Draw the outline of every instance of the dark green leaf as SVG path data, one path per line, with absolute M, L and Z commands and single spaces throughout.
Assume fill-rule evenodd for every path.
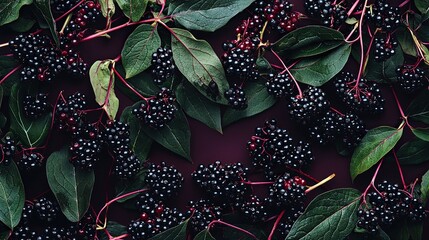
M 136 75 L 142 72 L 148 68 L 151 64 L 151 57 L 154 52 L 161 46 L 161 40 L 157 31 L 157 28 L 147 24 L 142 24 L 135 29 L 128 37 L 121 52 L 122 60 L 126 73 L 126 77 L 127 79 Z
M 351 162 L 350 167 L 350 171 L 352 179 L 353 180 L 360 174 L 366 171 L 376 164 L 379 161 L 394 147 L 401 137 L 403 132 L 403 128 L 396 129 L 392 127 L 382 126 L 369 130 L 367 133 L 354 151 Z
M 119 100 L 115 93 L 115 88 L 114 77 L 111 73 L 109 66 L 112 64 L 112 60 L 107 60 L 103 61 L 96 61 L 91 67 L 89 73 L 90 77 L 90 81 L 94 92 L 96 101 L 104 110 L 107 114 L 110 119 L 115 119 L 117 113 L 119 109 Z
M 347 62 L 351 52 L 351 46 L 346 44 L 345 44 L 325 54 L 318 56 L 303 59 L 296 64 L 290 71 L 297 81 L 314 86 L 321 86 L 330 80 L 338 73 L 341 71 Z
M 222 121 L 223 126 L 226 126 L 241 119 L 256 115 L 272 107 L 277 101 L 275 97 L 271 95 L 269 95 L 264 84 L 259 83 L 249 82 L 244 89 L 248 98 L 248 107 L 243 110 L 237 110 L 230 108 L 226 110 L 223 116 Z
M 13 56 L 0 56 L 0 75 L 1 79 L 11 72 L 15 70 L 15 72 L 11 75 L 3 82 L 2 87 L 4 88 L 4 92 L 6 96 L 9 96 L 11 91 L 12 86 L 20 80 L 20 74 L 19 68 L 17 71 L 16 69 L 19 65 L 19 64 Z
M 287 34 L 275 43 L 274 42 L 273 48 L 278 54 L 286 58 L 290 59 L 294 59 L 304 57 L 308 57 L 318 55 L 329 51 L 336 48 L 344 43 L 344 37 L 342 33 L 331 28 L 320 26 L 304 26 L 306 27 L 299 28 Z
M 152 74 L 145 71 L 137 75 L 126 80 L 129 85 L 138 92 L 144 96 L 152 96 L 157 94 L 160 90 L 158 86 L 154 84 Z M 120 81 L 117 81 L 116 84 L 121 91 L 127 96 L 135 101 L 138 101 L 142 99 L 139 97 L 134 93 Z M 125 71 L 122 67 L 122 66 L 116 64 L 115 69 L 119 72 L 121 76 L 125 76 Z
M 3 88 L 0 84 L 0 107 L 1 107 L 3 99 L 4 93 Z
M 422 181 L 420 191 L 421 189 L 421 194 L 422 200 L 425 204 L 428 199 L 429 193 L 429 169 L 422 177 Z
M 415 45 L 411 35 L 409 31 L 404 27 L 399 27 L 401 28 L 398 28 L 396 35 L 402 49 L 404 53 L 413 56 L 417 56 L 417 53 Z
M 113 16 L 115 12 L 116 9 L 115 8 L 114 0 L 103 0 L 99 1 L 99 2 L 101 9 L 101 11 L 104 17 L 109 18 Z
M 152 144 L 153 140 L 144 133 L 143 127 L 139 119 L 132 114 L 132 107 L 128 107 L 123 110 L 121 117 L 121 121 L 128 123 L 130 128 L 130 146 L 133 151 L 140 160 L 142 162 L 146 161 L 148 157 Z
M 107 224 L 107 230 L 112 237 L 117 237 L 127 233 L 127 227 L 120 224 L 116 222 L 112 221 L 108 221 Z M 104 231 L 98 231 L 97 234 L 99 234 L 101 240 L 110 240 L 110 238 L 106 235 Z
M 219 103 L 227 104 L 227 102 L 223 94 L 229 87 L 221 61 L 219 59 L 209 43 L 203 40 L 198 40 L 189 32 L 182 29 L 174 28 L 173 30 L 172 45 L 173 57 L 176 65 L 179 70 L 186 78 L 190 82 L 204 95 L 211 99 L 207 94 L 207 89 L 211 81 L 213 81 L 217 84 L 220 95 Z
M 262 56 L 261 56 L 257 58 L 256 62 L 256 66 L 257 68 L 260 72 L 264 72 L 271 71 L 272 69 L 270 62 L 265 58 Z
M 195 236 L 193 240 L 216 240 L 211 234 L 208 229 L 206 229 L 202 231 Z
M 17 20 L 7 25 L 11 30 L 17 32 L 21 32 L 21 33 L 30 31 L 33 26 L 35 25 L 36 21 L 32 16 L 28 16 L 24 15 L 25 16 L 20 16 Z
M 19 12 L 22 6 L 31 4 L 34 0 L 3 0 L 1 1 L 0 2 L 0 26 L 1 26 L 14 21 L 18 19 L 19 17 Z
M 406 143 L 402 145 L 400 149 L 397 152 L 397 156 L 401 164 L 408 165 L 412 165 L 419 164 L 424 162 L 429 161 L 429 142 L 424 141 L 417 139 Z
M 403 51 L 398 47 L 395 54 L 387 60 L 380 63 L 375 61 L 374 57 L 370 56 L 368 61 L 367 66 L 365 77 L 371 80 L 378 82 L 395 82 L 397 78 L 396 70 L 398 66 L 402 65 L 404 61 Z
M 419 11 L 423 14 L 427 13 L 429 9 L 429 0 L 414 0 L 415 5 Z
M 34 0 L 35 7 L 38 9 L 40 15 L 48 26 L 54 41 L 55 42 L 58 47 L 59 45 L 59 40 L 56 29 L 56 24 L 52 14 L 51 9 L 50 0 Z
M 69 221 L 77 222 L 82 218 L 89 208 L 92 192 L 95 180 L 95 175 L 92 169 L 85 171 L 75 168 L 69 161 L 71 156 L 67 148 L 62 149 L 62 150 L 52 153 L 49 157 L 46 163 L 46 172 L 48 183 L 58 202 L 63 213 Z
M 428 141 L 429 143 L 429 128 L 415 128 L 411 129 L 414 135 L 420 139 L 426 141 Z
M 168 16 L 170 15 L 183 26 L 191 30 L 197 30 L 213 32 L 223 26 L 233 17 L 248 7 L 254 0 L 214 0 L 210 1 L 192 0 L 185 1 L 177 0 L 169 4 Z
M 133 179 L 127 180 L 122 180 L 116 181 L 115 186 L 115 195 L 118 197 L 124 195 L 124 194 L 139 190 L 144 188 L 145 184 L 146 171 L 140 171 Z M 116 202 L 121 203 L 122 203 L 127 201 L 137 196 L 139 194 L 135 194 L 127 197 L 123 197 Z
M 426 100 L 429 99 L 429 91 L 425 90 L 414 99 L 411 103 L 407 110 L 409 118 L 413 120 L 419 121 L 424 123 L 429 124 L 429 101 Z
M 20 140 L 26 147 L 35 147 L 39 146 L 43 144 L 48 133 L 51 122 L 51 114 L 48 114 L 36 120 L 30 120 L 25 117 L 22 108 L 22 101 L 23 93 L 27 85 L 23 85 L 19 83 L 13 86 L 11 91 L 11 95 L 9 105 L 10 114 L 11 118 L 11 130 Z
M 5 115 L 2 113 L 0 113 L 0 129 L 5 127 L 6 123 L 7 123 L 7 119 Z
M 176 226 L 158 234 L 148 240 L 184 240 L 187 238 L 186 231 L 189 220 L 187 220 L 182 223 Z
M 409 240 L 410 238 L 410 234 L 407 225 L 406 221 L 401 219 L 402 220 L 397 221 L 388 229 L 386 229 L 386 231 L 392 240 Z
M 408 230 L 411 238 L 409 239 L 414 240 L 422 240 L 423 230 L 423 223 L 414 223 L 408 222 Z
M 0 221 L 4 224 L 11 229 L 18 225 L 21 217 L 22 210 L 24 206 L 25 196 L 24 187 L 18 168 L 13 160 L 8 166 L 3 165 L 5 164 L 0 164 Z
M 225 227 L 221 230 L 223 234 L 222 236 L 222 240 L 238 240 L 236 239 L 245 240 L 253 240 L 255 239 L 251 236 L 247 235 L 242 232 L 232 228 L 228 227 Z M 253 234 L 259 239 L 267 239 L 269 234 L 269 230 L 267 233 L 267 229 L 265 227 L 259 226 L 256 224 L 252 225 L 248 224 L 238 224 L 234 223 L 234 225 L 252 233 Z
M 143 15 L 146 9 L 148 2 L 148 0 L 115 0 L 125 15 L 134 22 L 139 21 Z
M 317 239 L 321 240 L 342 239 L 346 237 L 352 232 L 356 225 L 357 219 L 357 215 L 356 213 L 359 206 L 360 194 L 358 190 L 352 189 L 335 189 L 319 195 L 310 203 L 302 215 L 297 220 L 292 227 L 289 234 L 286 239 L 289 240 L 297 239 L 304 240 L 312 240 Z
M 209 127 L 216 130 L 222 134 L 221 116 L 220 107 L 216 104 L 205 97 L 198 92 L 193 86 L 186 82 L 182 82 L 176 90 L 176 94 L 177 100 L 187 115 L 203 123 Z

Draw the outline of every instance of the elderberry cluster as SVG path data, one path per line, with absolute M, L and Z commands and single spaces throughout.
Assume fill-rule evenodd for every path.
M 166 199 L 177 194 L 182 185 L 184 178 L 182 175 L 175 167 L 167 165 L 164 161 L 158 165 L 151 163 L 147 168 L 147 174 L 145 178 L 145 182 L 150 188 L 151 193 L 156 196 L 160 199 Z
M 291 31 L 295 29 L 295 25 L 299 18 L 300 17 L 299 13 L 292 11 L 293 4 L 287 1 L 283 0 L 259 0 L 254 2 L 253 7 L 253 11 L 254 15 L 259 17 L 263 22 L 267 21 L 271 29 L 283 33 Z
M 176 103 L 175 95 L 170 89 L 166 88 L 162 88 L 160 92 L 157 95 L 144 100 L 143 100 L 137 108 L 133 109 L 132 113 L 138 117 L 141 121 L 153 128 L 158 129 L 163 127 L 174 119 L 175 114 L 177 110 Z
M 17 147 L 15 141 L 10 137 L 12 136 L 5 136 L 3 140 L 0 141 L 0 155 L 1 159 L 0 160 L 0 164 L 5 165 L 9 165 L 14 159 Z
M 101 141 L 100 137 L 99 130 L 95 125 L 82 123 L 73 133 L 72 138 L 72 142 L 69 149 L 70 149 L 71 155 L 70 162 L 75 166 L 82 169 L 93 169 L 95 165 L 99 159 L 99 154 L 101 150 Z
M 369 205 L 360 208 L 357 214 L 358 218 L 357 226 L 365 230 L 371 234 L 376 234 L 380 228 L 386 229 L 399 219 L 403 219 L 405 218 L 414 223 L 423 221 L 427 217 L 427 213 L 421 201 L 406 190 L 400 189 L 397 184 L 392 184 L 386 181 L 384 181 L 377 185 L 377 191 L 374 191 L 367 194 L 367 201 Z
M 60 97 L 55 109 L 55 124 L 59 130 L 71 132 L 74 132 L 76 129 L 82 122 L 84 118 L 85 114 L 84 110 L 86 109 L 87 103 L 85 99 L 85 95 L 78 92 L 74 94 L 67 97 L 68 98 Z
M 410 94 L 415 92 L 423 88 L 428 86 L 429 82 L 429 81 L 425 74 L 425 70 L 420 67 L 411 65 L 405 65 L 398 67 L 396 71 L 397 75 L 397 81 L 401 90 L 403 90 L 405 93 Z
M 49 112 L 51 108 L 50 104 L 48 102 L 47 98 L 47 94 L 43 93 L 38 93 L 37 95 L 33 96 L 32 95 L 28 95 L 24 96 L 23 103 L 23 108 L 25 116 L 30 119 L 37 119 Z
M 95 238 L 96 229 L 95 218 L 89 211 L 78 223 L 69 222 L 61 212 L 58 204 L 55 200 L 51 200 L 50 198 L 43 197 L 31 202 L 32 201 L 27 201 L 23 209 L 19 225 L 15 227 L 10 237 L 11 240 L 36 239 L 64 239 L 87 240 Z
M 370 22 L 373 23 L 376 28 L 380 28 L 384 31 L 392 32 L 394 30 L 399 26 L 401 17 L 399 8 L 391 6 L 386 0 L 378 0 L 373 2 L 375 3 L 371 5 L 365 10 L 367 11 L 365 15 Z
M 375 37 L 374 42 L 374 59 L 379 62 L 383 62 L 387 60 L 395 54 L 396 50 L 395 50 L 398 46 L 399 44 L 395 37 L 389 35 L 386 36 L 388 37 Z
M 346 20 L 348 18 L 347 13 L 347 8 L 346 1 L 341 1 L 341 2 L 330 0 L 306 0 L 304 5 L 307 13 L 311 16 L 320 19 L 323 25 L 333 28 L 337 28 L 341 26 Z
M 313 161 L 314 157 L 309 144 L 302 141 L 295 142 L 286 130 L 278 127 L 275 119 L 268 121 L 266 121 L 263 127 L 258 127 L 255 129 L 255 133 L 247 143 L 247 149 L 249 150 L 250 158 L 254 167 L 263 169 L 268 180 L 273 180 L 277 177 L 277 172 L 281 172 L 285 170 L 285 167 L 290 167 L 299 169 L 308 166 Z
M 166 47 L 162 48 L 162 47 L 157 49 L 157 51 L 152 54 L 152 74 L 154 83 L 158 85 L 162 85 L 165 81 L 172 77 L 174 73 L 175 67 L 174 63 L 171 49 L 170 49 Z
M 30 151 L 23 151 L 21 158 L 17 161 L 17 164 L 19 168 L 25 171 L 29 172 L 40 168 L 44 159 L 44 157 L 42 154 Z
M 137 157 L 132 150 L 130 146 L 130 132 L 129 125 L 120 121 L 108 121 L 104 130 L 101 134 L 101 139 L 107 146 L 114 159 L 114 167 L 113 172 L 118 178 L 125 179 L 130 179 L 134 177 L 140 171 L 141 167 L 140 161 Z

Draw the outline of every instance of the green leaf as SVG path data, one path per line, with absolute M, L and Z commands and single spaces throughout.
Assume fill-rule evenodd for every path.
M 140 20 L 144 13 L 146 9 L 148 2 L 148 0 L 115 0 L 122 11 L 126 16 L 134 22 L 136 22 Z
M 187 239 L 186 231 L 189 220 L 190 219 L 186 220 L 180 224 L 176 226 L 158 234 L 148 240 L 183 240 Z
M 219 93 L 224 93 L 229 87 L 222 64 L 220 60 L 208 42 L 202 40 L 198 40 L 189 32 L 183 29 L 173 28 L 172 44 L 173 57 L 176 65 L 179 70 L 186 78 L 190 82 L 204 95 L 211 99 L 207 94 L 207 90 L 211 81 L 215 82 L 218 87 Z M 220 100 L 218 99 L 219 103 L 227 104 L 227 102 L 223 94 L 220 94 Z
M 412 37 L 410 33 L 406 28 L 402 27 L 401 27 L 399 28 L 398 29 L 396 35 L 402 49 L 405 54 L 413 56 L 417 56 L 416 46 L 415 45 Z
M 407 110 L 408 115 L 410 119 L 428 124 L 429 124 L 429 101 L 426 100 L 429 99 L 429 91 L 426 90 L 422 92 L 412 101 Z
M 25 196 L 24 186 L 18 169 L 15 163 L 13 161 L 8 165 L 0 164 L 0 221 L 4 224 L 11 229 L 18 225 L 21 217 L 22 210 L 24 206 Z
M 16 59 L 12 56 L 0 56 L 0 79 L 4 77 L 12 71 L 19 66 L 19 64 Z M 20 81 L 20 73 L 19 69 L 16 71 L 11 75 L 2 83 L 2 87 L 3 87 L 5 91 L 4 92 L 6 96 L 9 96 L 13 85 Z
M 341 71 L 347 62 L 351 52 L 351 46 L 346 44 L 345 44 L 325 54 L 318 56 L 303 59 L 296 64 L 290 71 L 297 81 L 317 87 L 321 86 L 330 80 L 338 73 Z
M 187 115 L 203 123 L 209 127 L 216 130 L 222 134 L 221 116 L 220 107 L 216 104 L 214 102 L 210 101 L 199 93 L 193 86 L 186 82 L 183 82 L 177 87 L 176 92 L 176 97 L 178 102 L 181 106 Z
M 254 0 L 213 0 L 209 1 L 195 0 L 181 1 L 183 0 L 177 0 L 170 3 L 168 11 L 168 15 L 171 15 L 175 20 L 186 28 L 192 30 L 197 30 L 213 32 L 225 25 L 228 21 L 240 12 L 247 8 Z
M 154 96 L 159 92 L 160 88 L 154 84 L 152 74 L 146 71 L 137 75 L 126 80 L 129 85 L 135 90 L 144 96 Z M 127 96 L 133 100 L 138 101 L 142 99 L 134 93 L 119 80 L 116 85 L 120 90 L 122 92 Z M 121 76 L 125 76 L 125 71 L 121 65 L 115 64 L 115 68 Z
M 423 14 L 427 13 L 429 10 L 429 0 L 414 0 L 415 5 L 419 11 Z
M 89 73 L 90 77 L 90 81 L 94 92 L 96 101 L 106 112 L 110 119 L 115 119 L 117 113 L 119 109 L 119 100 L 115 93 L 114 76 L 109 67 L 113 62 L 112 60 L 99 61 L 100 60 L 95 62 L 91 67 Z
M 350 171 L 352 179 L 353 180 L 360 174 L 366 171 L 376 164 L 382 158 L 394 147 L 401 137 L 403 132 L 403 128 L 395 128 L 386 126 L 382 126 L 369 130 L 355 150 L 353 154 L 350 166 Z
M 3 87 L 0 85 L 0 107 L 1 107 L 3 99 L 4 93 Z
M 35 24 L 36 22 L 32 15 L 28 14 L 28 15 L 24 13 L 16 20 L 7 25 L 7 27 L 11 29 L 13 31 L 22 33 L 30 31 Z
M 268 93 L 265 85 L 261 83 L 250 82 L 245 85 L 244 91 L 245 91 L 248 97 L 248 107 L 243 110 L 237 110 L 230 108 L 226 110 L 223 116 L 222 121 L 223 126 L 226 126 L 241 119 L 256 115 L 270 108 L 277 102 L 276 98 Z
M 429 161 L 429 142 L 423 141 L 419 139 L 417 139 L 406 143 L 401 146 L 397 153 L 398 160 L 399 160 L 401 164 L 408 165 L 412 165 L 419 164 L 424 162 Z
M 12 87 L 10 99 L 9 103 L 9 107 L 11 120 L 11 131 L 18 137 L 22 144 L 26 147 L 36 147 L 41 146 L 44 142 L 47 136 L 50 127 L 51 121 L 51 114 L 47 114 L 36 120 L 30 120 L 26 118 L 23 112 L 22 107 L 22 101 L 23 93 L 27 85 L 22 85 L 20 82 Z
M 132 179 L 126 180 L 122 180 L 116 181 L 115 186 L 115 195 L 118 197 L 128 193 L 142 189 L 145 185 L 145 179 L 147 172 L 145 171 L 141 171 Z M 122 203 L 127 201 L 139 195 L 140 194 L 134 194 L 129 196 L 120 198 L 117 202 Z
M 101 9 L 101 11 L 104 17 L 109 18 L 113 16 L 115 12 L 116 9 L 115 8 L 114 0 L 100 0 L 102 1 L 98 1 L 100 5 Z
M 396 71 L 397 67 L 403 64 L 404 60 L 403 51 L 398 47 L 395 54 L 387 60 L 383 62 L 376 62 L 374 57 L 370 56 L 368 61 L 367 66 L 365 77 L 376 82 L 394 82 L 397 80 L 397 76 Z
M 222 240 L 238 240 L 236 239 L 245 240 L 252 240 L 256 239 L 251 236 L 247 235 L 242 232 L 232 228 L 228 227 L 224 227 L 221 229 L 222 235 Z M 267 229 L 263 227 L 256 224 L 252 225 L 248 224 L 240 224 L 234 223 L 234 226 L 236 226 L 250 232 L 255 235 L 258 239 L 267 239 L 269 234 L 269 230 L 267 233 Z M 226 221 L 225 219 L 222 220 Z
M 299 28 L 287 34 L 275 43 L 274 42 L 273 48 L 278 54 L 286 58 L 291 59 L 295 59 L 303 57 L 308 57 L 318 55 L 329 51 L 338 47 L 344 43 L 344 37 L 342 33 L 331 28 L 320 26 L 304 26 L 306 27 Z
M 69 221 L 77 222 L 82 218 L 89 208 L 92 192 L 95 180 L 95 175 L 93 170 L 86 170 L 76 169 L 69 161 L 71 156 L 67 148 L 62 149 L 62 150 L 52 153 L 49 157 L 46 163 L 46 172 L 48 183 L 58 202 L 63 213 Z
M 429 192 L 429 169 L 422 177 L 422 181 L 420 189 L 421 191 L 422 202 L 424 203 L 428 200 Z
M 151 64 L 151 57 L 154 52 L 161 46 L 161 40 L 159 36 L 156 28 L 150 25 L 146 24 L 142 24 L 135 29 L 128 37 L 121 52 L 122 60 L 126 73 L 126 77 L 127 79 L 136 75 L 142 72 L 148 68 Z
M 131 149 L 142 162 L 146 161 L 148 157 L 152 144 L 153 140 L 144 132 L 143 126 L 140 121 L 136 116 L 132 114 L 132 107 L 126 107 L 123 111 L 121 117 L 121 121 L 128 123 L 130 128 L 130 145 Z
M 57 33 L 55 20 L 54 20 L 51 9 L 50 0 L 35 0 L 34 3 L 35 6 L 38 10 L 41 17 L 48 26 L 54 41 L 55 42 L 58 47 L 59 45 L 59 39 Z
M 208 229 L 206 229 L 200 232 L 195 236 L 193 240 L 216 240 L 211 234 Z
M 120 224 L 116 222 L 112 221 L 108 221 L 107 224 L 107 230 L 112 237 L 117 237 L 127 233 L 127 227 Z M 99 234 L 101 240 L 109 240 L 112 239 L 108 237 L 104 231 L 98 231 L 97 234 Z
M 357 219 L 357 215 L 356 213 L 359 206 L 360 194 L 358 190 L 352 189 L 335 189 L 319 195 L 310 203 L 302 215 L 294 223 L 286 240 L 292 240 L 296 239 L 305 240 L 312 240 L 317 239 L 321 240 L 342 239 L 346 237 L 352 232 L 356 225 Z
M 414 240 L 422 240 L 423 230 L 423 223 L 414 223 L 408 222 L 407 227 L 408 225 L 408 230 L 411 238 L 409 239 Z
M 413 128 L 411 129 L 414 135 L 420 139 L 424 141 L 428 141 L 429 143 L 429 128 Z
M 18 19 L 19 17 L 19 12 L 22 6 L 31 4 L 34 0 L 4 0 L 0 1 L 0 26 L 10 23 Z
M 256 65 L 257 69 L 261 72 L 271 71 L 272 69 L 270 62 L 265 58 L 263 56 L 259 56 L 261 57 L 258 57 L 256 61 Z

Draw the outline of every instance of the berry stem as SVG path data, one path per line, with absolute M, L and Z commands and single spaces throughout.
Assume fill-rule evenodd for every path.
M 8 78 L 22 67 L 20 64 L 19 66 L 18 66 L 13 69 L 0 80 L 0 85 L 4 83 L 3 82 L 7 80 Z
M 273 237 L 276 229 L 280 221 L 285 213 L 285 210 L 283 210 L 277 217 L 277 218 L 271 230 L 269 237 L 268 236 L 267 240 L 272 240 Z
M 363 68 L 365 59 L 364 56 L 365 52 L 364 48 L 363 37 L 362 29 L 363 21 L 365 14 L 366 10 L 365 12 L 366 5 L 367 7 L 368 0 L 365 0 L 363 7 L 363 12 L 362 10 L 361 16 L 359 22 L 359 39 L 361 51 L 361 54 L 360 65 L 355 87 L 357 87 L 359 86 L 359 82 L 363 72 Z
M 330 175 L 316 184 L 312 186 L 311 186 L 307 189 L 306 189 L 305 193 L 307 193 L 319 187 L 333 179 L 336 176 L 335 173 L 334 173 Z
M 246 184 L 247 185 L 270 185 L 275 183 L 273 182 L 257 182 L 243 181 L 242 183 Z
M 96 220 L 97 221 L 95 221 L 97 225 L 100 220 L 100 217 L 103 211 L 106 209 L 106 217 L 107 215 L 107 211 L 109 206 L 113 203 L 119 200 L 127 197 L 133 195 L 147 191 L 149 190 L 145 188 L 143 189 L 142 189 L 130 192 L 117 197 L 107 202 L 101 209 L 97 215 Z M 107 223 L 106 220 L 103 224 L 103 227 L 101 227 L 97 226 L 97 230 L 101 230 L 106 228 Z
M 367 50 L 364 56 L 364 62 L 363 69 L 359 71 L 361 71 L 364 72 L 368 63 L 368 60 L 371 49 L 372 46 L 376 35 L 379 30 L 380 29 L 376 29 L 374 33 L 371 36 L 370 42 L 368 46 Z M 360 77 L 357 78 L 360 79 Z M 357 83 L 358 85 L 358 80 Z M 358 86 L 357 84 L 356 87 Z
M 347 13 L 347 16 L 350 16 L 356 8 L 360 2 L 361 1 L 355 1 L 355 2 L 352 6 Z
M 301 175 L 311 180 L 316 183 L 318 183 L 321 181 L 317 179 L 316 179 L 308 174 L 299 169 L 296 169 L 289 166 L 285 166 L 285 168 Z
M 79 2 L 74 6 L 62 15 L 54 20 L 56 22 L 62 19 L 67 16 L 71 13 L 83 3 L 87 0 L 82 0 Z
M 368 192 L 371 187 L 374 187 L 375 190 L 375 180 L 381 167 L 384 160 L 385 159 L 381 159 L 381 160 L 378 165 L 376 171 L 375 171 L 370 183 L 365 190 L 362 195 L 363 199 L 363 202 L 366 203 L 366 199 L 365 198 Z
M 122 240 L 127 238 L 128 236 L 129 238 L 129 234 L 122 234 L 122 235 L 115 237 L 109 238 L 109 240 Z
M 346 115 L 344 114 L 340 111 L 337 109 L 333 107 L 330 107 L 330 110 L 338 114 L 343 117 Z
M 74 14 L 69 14 L 66 19 L 59 33 L 61 35 L 64 33 L 65 29 L 70 22 L 73 15 Z
M 255 235 L 250 232 L 246 230 L 231 224 L 224 222 L 220 220 L 212 220 L 208 226 L 208 229 L 210 229 L 213 225 L 217 223 L 223 225 L 224 225 L 239 231 L 251 237 L 256 240 L 258 240 L 258 239 Z
M 396 92 L 392 86 L 391 88 L 392 92 L 394 96 L 396 103 L 402 118 L 407 122 L 408 125 L 407 119 L 407 116 L 405 115 L 402 107 L 399 100 L 397 95 Z
M 9 42 L 5 42 L 7 43 L 0 44 L 0 48 L 6 47 L 9 46 Z
M 147 101 L 149 99 L 147 98 L 142 95 L 136 90 L 128 83 L 127 82 L 120 74 L 115 68 L 112 68 L 115 74 L 120 80 L 122 83 L 134 93 L 142 99 Z
M 395 159 L 396 164 L 398 168 L 401 179 L 403 186 L 404 190 L 407 190 L 407 187 L 405 182 L 403 173 L 402 168 L 399 162 L 399 160 L 397 156 L 395 151 L 394 150 L 392 151 Z
M 303 97 L 303 95 L 300 87 L 298 83 L 291 73 L 288 68 L 284 62 L 280 57 L 275 51 L 271 49 L 272 54 L 279 60 L 282 65 L 284 69 L 284 70 L 281 74 L 285 72 L 286 71 L 294 82 L 297 88 L 299 94 L 298 97 L 301 98 Z
M 402 8 L 403 7 L 410 2 L 410 0 L 406 0 L 400 4 L 399 7 Z
M 356 39 L 355 39 L 351 41 L 349 40 L 352 36 L 354 32 L 358 27 L 358 24 L 355 24 L 353 28 L 345 39 L 345 42 L 350 43 L 348 44 L 356 42 L 359 38 L 358 36 Z

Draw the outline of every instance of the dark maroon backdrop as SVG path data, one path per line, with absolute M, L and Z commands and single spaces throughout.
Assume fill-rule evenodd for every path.
M 225 128 L 223 135 L 190 118 L 189 120 L 192 132 L 191 143 L 191 155 L 194 163 L 192 164 L 156 144 L 152 148 L 149 161 L 156 162 L 165 161 L 176 166 L 185 175 L 185 182 L 184 187 L 177 198 L 172 201 L 175 205 L 183 207 L 189 200 L 199 198 L 201 193 L 197 186 L 191 181 L 190 174 L 199 164 L 206 164 L 219 160 L 223 162 L 242 162 L 250 166 L 246 144 L 253 132 L 255 127 L 263 124 L 265 120 L 276 118 L 281 127 L 288 129 L 295 139 L 305 138 L 305 134 L 300 126 L 293 123 L 289 118 L 286 108 L 285 102 L 281 101 L 272 108 L 256 116 L 242 120 Z M 351 182 L 349 171 L 350 158 L 338 155 L 333 146 L 323 147 L 313 144 L 313 149 L 316 159 L 308 172 L 317 179 L 321 179 L 335 172 L 336 177 L 323 187 L 310 193 L 310 199 L 324 191 L 335 188 L 354 187 L 363 190 L 369 182 L 373 172 L 372 170 L 356 179 L 355 183 Z M 83 43 L 80 47 L 82 56 L 91 65 L 95 60 L 112 59 L 119 55 L 125 39 L 133 29 L 129 28 L 110 34 L 112 39 L 98 39 Z M 385 113 L 380 116 L 366 119 L 369 128 L 383 125 L 398 126 L 400 114 L 394 102 L 391 92 L 388 87 L 382 91 L 387 100 Z M 233 19 L 229 25 L 213 33 L 192 32 L 198 37 L 209 41 L 220 57 L 222 52 L 221 45 L 223 41 L 234 38 L 234 29 L 242 16 L 238 16 Z M 86 93 L 89 98 L 89 102 L 95 102 L 88 79 L 72 82 L 67 79 L 62 79 L 57 83 L 52 84 L 52 93 L 56 93 L 60 90 L 65 90 L 66 96 L 78 90 Z M 106 184 L 113 190 L 113 184 L 106 179 L 107 164 L 98 167 L 96 184 L 93 194 L 93 206 L 97 211 L 105 202 L 105 192 Z M 31 198 L 48 189 L 45 176 L 24 176 L 27 193 L 27 198 Z M 138 217 L 135 212 L 114 205 L 109 211 L 109 220 L 118 221 L 123 224 L 127 224 L 130 220 Z M 403 166 L 405 181 L 410 184 L 415 178 L 420 177 L 429 169 L 429 163 L 416 166 Z M 385 161 L 379 175 L 379 179 L 387 179 L 400 183 L 400 179 L 396 165 L 392 162 Z M 60 146 L 65 144 L 64 140 L 57 136 L 52 139 L 49 151 L 57 150 Z M 119 93 L 121 110 L 132 103 L 127 97 Z M 301 11 L 303 7 L 303 1 L 293 0 L 296 5 L 296 9 Z M 350 62 L 349 67 L 352 71 L 356 72 L 358 68 L 356 62 Z M 401 101 L 405 107 L 409 101 L 408 97 L 400 96 Z M 408 139 L 412 136 L 407 129 L 405 135 Z M 429 231 L 425 227 L 425 236 L 429 237 Z M 401 142 L 405 142 L 404 138 Z

